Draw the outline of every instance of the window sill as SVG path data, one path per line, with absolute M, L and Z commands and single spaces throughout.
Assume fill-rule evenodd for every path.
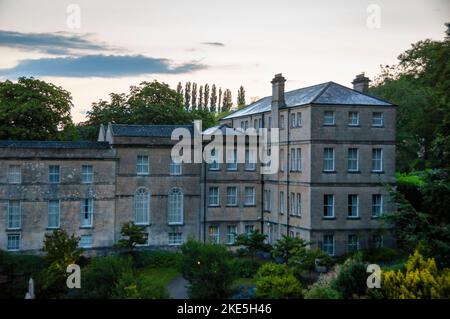
M 94 229 L 94 227 L 92 226 L 80 226 L 79 229 Z
M 384 128 L 384 125 L 372 125 L 371 128 Z
M 322 217 L 323 220 L 336 220 L 336 217 Z
M 336 127 L 336 124 L 323 124 L 324 127 Z
M 324 171 L 326 170 L 322 171 L 322 173 L 327 174 L 333 174 L 337 173 L 335 170 L 331 171 Z
M 256 204 L 244 204 L 244 207 L 256 207 Z
M 135 226 L 141 226 L 146 227 L 151 225 L 151 223 L 134 223 Z
M 348 220 L 359 220 L 362 218 L 358 216 L 356 217 L 352 217 L 348 216 L 347 219 Z
M 290 217 L 293 218 L 300 218 L 303 216 L 299 215 L 290 214 Z
M 236 172 L 239 170 L 237 169 L 227 169 L 227 172 Z
M 168 223 L 168 226 L 184 226 L 185 225 L 183 221 L 182 223 Z
M 209 168 L 208 171 L 216 172 L 220 171 L 220 168 Z
M 354 125 L 349 124 L 346 126 L 355 128 L 359 128 L 362 126 L 358 125 L 360 124 Z
M 215 208 L 220 208 L 220 205 L 208 205 L 208 207 Z
M 144 173 L 140 174 L 135 174 L 138 176 L 148 176 L 151 174 L 147 173 Z
M 244 169 L 244 171 L 251 172 L 255 172 L 256 170 L 256 168 L 251 168 L 253 169 Z
M 60 230 L 60 227 L 47 227 L 46 229 L 47 231 Z
M 7 228 L 6 231 L 9 232 L 15 232 L 22 231 L 22 228 Z
M 371 171 L 372 174 L 383 174 L 386 172 L 382 171 Z
M 238 207 L 238 204 L 226 204 L 225 207 Z
M 348 170 L 347 173 L 350 174 L 361 174 L 361 171 L 359 170 Z

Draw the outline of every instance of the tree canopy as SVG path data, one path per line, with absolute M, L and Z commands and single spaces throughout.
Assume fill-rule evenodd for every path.
M 16 83 L 8 80 L 0 83 L 0 139 L 17 140 L 58 140 L 62 139 L 64 135 L 63 130 L 72 124 L 70 113 L 72 106 L 72 99 L 70 93 L 62 88 L 46 82 L 37 79 L 31 78 L 20 77 Z

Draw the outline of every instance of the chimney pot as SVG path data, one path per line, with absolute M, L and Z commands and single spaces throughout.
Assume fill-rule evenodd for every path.
M 271 114 L 271 121 L 272 127 L 278 127 L 278 121 L 279 111 L 278 113 L 279 108 L 285 106 L 285 91 L 284 84 L 286 80 L 281 73 L 275 75 L 271 82 L 272 84 L 272 91 Z

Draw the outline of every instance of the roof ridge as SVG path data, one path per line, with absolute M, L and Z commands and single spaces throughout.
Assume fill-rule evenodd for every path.
M 332 82 L 333 81 L 329 81 L 327 82 L 323 82 L 326 83 L 326 84 L 315 97 L 316 98 L 312 99 L 310 103 L 315 103 L 316 100 L 329 88 Z
M 375 99 L 387 104 L 396 106 L 396 104 L 394 104 L 386 100 L 384 100 L 380 98 L 370 95 L 366 93 L 364 93 L 354 89 L 341 84 L 334 82 L 330 81 L 333 83 L 339 86 L 355 92 L 365 96 L 367 96 L 371 98 Z

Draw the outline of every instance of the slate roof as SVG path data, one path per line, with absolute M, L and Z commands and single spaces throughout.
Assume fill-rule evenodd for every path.
M 286 92 L 285 97 L 286 107 L 290 107 L 311 104 L 322 104 L 345 105 L 358 105 L 381 106 L 393 106 L 393 104 L 383 100 L 376 98 L 341 85 L 334 82 L 327 82 L 319 84 Z M 271 96 L 267 96 L 223 118 L 224 119 L 228 119 L 260 113 L 270 111 L 271 109 Z
M 222 135 L 246 135 L 238 129 L 235 129 L 226 124 L 222 124 L 220 125 L 214 126 L 207 129 L 203 131 L 203 134 L 206 135 L 211 135 L 218 131 L 221 131 Z
M 81 141 L 22 141 L 6 140 L 2 140 L 0 143 L 0 148 L 33 148 L 56 149 L 106 149 L 110 148 L 109 142 L 103 142 Z
M 177 128 L 185 128 L 189 130 L 193 135 L 194 129 L 193 125 L 139 125 L 117 124 L 111 124 L 112 134 L 114 136 L 137 137 L 171 137 L 172 131 Z

